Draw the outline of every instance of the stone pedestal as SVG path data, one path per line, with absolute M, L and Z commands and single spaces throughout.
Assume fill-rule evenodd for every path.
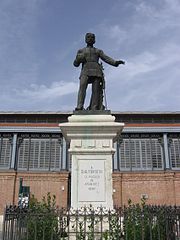
M 113 201 L 112 196 L 113 192 L 112 185 L 112 158 L 115 151 L 113 143 L 121 132 L 123 128 L 124 124 L 115 122 L 115 117 L 109 114 L 107 115 L 73 115 L 69 117 L 67 123 L 60 124 L 61 130 L 66 140 L 70 142 L 70 147 L 69 152 L 71 155 L 72 162 L 71 175 L 71 207 L 75 208 L 79 208 L 83 206 L 90 206 L 97 207 L 101 206 L 109 208 L 113 208 Z

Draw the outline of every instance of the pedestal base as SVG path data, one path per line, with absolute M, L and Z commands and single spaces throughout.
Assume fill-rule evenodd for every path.
M 112 196 L 113 192 L 112 187 L 112 158 L 115 151 L 113 147 L 113 143 L 121 132 L 124 124 L 115 122 L 115 117 L 111 115 L 73 115 L 67 119 L 69 122 L 59 125 L 64 136 L 70 143 L 70 147 L 69 151 L 71 155 L 72 164 L 71 175 L 71 207 L 75 208 L 79 208 L 83 206 L 88 206 L 99 207 L 101 206 L 109 208 L 113 208 L 113 200 Z

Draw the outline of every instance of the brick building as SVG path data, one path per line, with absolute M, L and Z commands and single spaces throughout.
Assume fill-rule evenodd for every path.
M 113 112 L 112 114 L 116 116 L 116 121 L 125 123 L 125 127 L 121 136 L 115 146 L 117 150 L 113 160 L 113 194 L 114 204 L 119 206 L 127 203 L 129 198 L 134 202 L 139 202 L 142 196 L 146 197 L 149 204 L 175 204 L 180 205 L 180 112 Z M 23 184 L 30 187 L 31 193 L 40 199 L 49 192 L 56 195 L 57 204 L 60 206 L 68 206 L 70 197 L 71 160 L 68 154 L 68 143 L 66 143 L 59 129 L 59 123 L 66 122 L 68 117 L 73 113 L 51 112 L 0 112 L 0 213 L 2 213 L 5 204 L 10 203 L 17 204 L 20 178 L 23 178 Z

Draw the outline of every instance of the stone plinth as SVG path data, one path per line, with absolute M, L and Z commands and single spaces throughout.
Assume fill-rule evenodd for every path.
M 123 128 L 124 124 L 115 122 L 115 117 L 109 114 L 110 115 L 73 115 L 69 117 L 67 123 L 60 124 L 61 130 L 66 140 L 70 142 L 70 147 L 69 152 L 71 155 L 72 162 L 71 177 L 71 207 L 76 208 L 92 205 L 94 207 L 101 206 L 111 208 L 113 207 L 112 192 L 112 158 L 115 151 L 113 145 Z

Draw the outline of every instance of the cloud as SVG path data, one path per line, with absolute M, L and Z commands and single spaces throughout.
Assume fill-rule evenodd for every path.
M 179 96 L 180 88 L 179 80 L 180 78 L 180 71 L 179 67 L 180 63 L 180 49 L 178 45 L 169 43 L 161 47 L 163 48 L 154 49 L 154 52 L 143 52 L 131 57 L 127 62 L 125 66 L 120 66 L 119 68 L 115 68 L 109 67 L 106 72 L 107 86 L 107 91 L 108 95 L 107 97 L 110 108 L 114 110 L 146 110 L 144 111 L 151 110 L 149 111 L 157 110 L 172 111 L 179 110 L 180 94 Z
M 115 45 L 118 44 L 119 45 L 125 41 L 126 39 L 127 41 L 128 36 L 128 32 L 122 29 L 119 25 L 115 24 L 116 25 L 110 25 L 107 29 L 103 23 L 103 26 L 100 26 L 104 28 L 103 32 L 104 32 L 103 34 L 110 39 L 111 43 L 112 41 L 114 46 Z
M 138 1 L 135 0 L 134 2 L 122 4 L 122 1 L 118 1 L 114 6 L 116 10 L 114 20 L 106 20 L 97 26 L 97 32 L 103 36 L 103 41 L 111 43 L 110 49 L 114 49 L 114 47 L 117 52 L 117 47 L 122 48 L 126 50 L 130 47 L 129 51 L 133 51 L 136 45 L 136 50 L 142 48 L 147 47 L 147 42 L 151 41 L 153 46 L 155 39 L 158 43 L 161 41 L 173 39 L 174 35 L 178 36 L 177 31 L 179 32 L 180 20 L 180 2 L 177 0 L 162 0 L 160 4 L 157 0 L 157 2 L 140 0 Z M 126 8 L 129 8 L 129 12 L 122 19 L 122 15 L 127 11 Z M 174 30 L 174 34 L 171 34 L 173 30 Z M 114 40 L 112 45 L 112 39 Z M 151 45 L 149 42 L 149 46 Z
M 118 80 L 118 76 L 121 76 L 125 81 L 129 81 L 133 79 L 134 78 L 141 77 L 143 76 L 145 81 L 147 75 L 159 71 L 159 76 L 161 75 L 161 71 L 169 71 L 169 70 L 173 65 L 177 65 L 177 68 L 180 63 L 180 48 L 179 46 L 175 44 L 167 43 L 168 44 L 161 46 L 163 47 L 156 49 L 155 47 L 154 51 L 148 51 L 140 52 L 139 54 L 131 56 L 127 61 L 125 66 L 120 66 L 119 68 L 115 69 L 111 67 L 108 67 L 107 76 L 107 78 L 114 80 Z
M 151 1 L 141 1 L 140 4 L 139 4 L 135 6 L 137 19 L 135 30 L 140 30 L 139 33 L 142 33 L 137 35 L 138 37 L 142 37 L 143 35 L 152 36 L 159 35 L 160 31 L 167 30 L 165 31 L 171 30 L 180 26 L 180 2 L 175 0 L 162 0 L 160 5 L 154 4 L 153 5 Z
M 104 64 L 105 70 L 105 76 L 107 80 L 107 87 L 108 101 L 111 109 L 122 110 L 150 110 L 154 108 L 158 110 L 165 109 L 179 109 L 180 75 L 179 64 L 180 48 L 179 44 L 180 40 L 180 4 L 179 0 L 163 0 L 157 1 L 153 0 L 147 1 L 143 0 L 123 1 L 119 0 L 112 3 L 112 9 L 109 9 L 108 15 L 100 18 L 96 25 L 91 24 L 87 18 L 84 23 L 88 26 L 92 25 L 90 31 L 96 32 L 97 38 L 97 42 L 96 46 L 102 48 L 105 53 L 116 59 L 120 58 L 126 61 L 126 65 L 115 68 Z M 58 107 L 60 102 L 61 109 L 71 108 L 75 101 L 75 97 L 77 97 L 78 77 L 80 69 L 76 69 L 72 67 L 72 62 L 77 50 L 84 42 L 84 36 L 81 31 L 79 38 L 73 39 L 71 45 L 69 40 L 65 43 L 67 35 L 63 34 L 63 37 L 59 35 L 59 43 L 53 40 L 52 34 L 48 39 L 46 28 L 51 27 L 51 34 L 57 32 L 57 27 L 50 25 L 61 20 L 61 16 L 54 16 L 52 22 L 46 18 L 49 10 L 48 5 L 48 1 L 40 0 L 23 1 L 21 0 L 1 0 L 0 6 L 0 82 L 3 87 L 0 96 L 1 108 L 13 109 L 48 109 Z M 51 7 L 51 11 L 58 13 L 53 9 L 59 4 L 57 0 Z M 39 15 L 41 16 L 41 25 L 39 22 Z M 50 26 L 44 26 L 45 21 Z M 46 6 L 46 13 L 42 12 Z M 41 26 L 45 27 L 42 32 Z
M 45 85 L 43 85 L 31 84 L 29 88 L 21 90 L 17 89 L 13 90 L 15 91 L 17 96 L 21 97 L 25 97 L 31 101 L 32 100 L 39 101 L 43 101 L 48 99 L 52 101 L 53 100 L 60 97 L 73 93 L 77 91 L 77 84 L 74 82 L 55 82 L 49 87 L 48 87 Z
M 78 85 L 74 82 L 53 82 L 50 86 L 46 85 L 42 85 L 32 84 L 27 88 L 22 88 L 20 85 L 13 89 L 5 89 L 0 96 L 0 110 L 9 111 L 25 110 L 36 111 L 36 110 L 41 111 L 52 111 L 52 110 L 56 111 L 57 109 L 62 111 L 66 111 L 75 107 L 76 97 L 75 99 L 76 94 L 74 94 L 77 90 Z
M 115 68 L 105 65 L 105 74 L 107 82 L 107 97 L 109 105 L 111 109 L 122 110 L 178 110 L 180 99 L 179 95 L 180 87 L 179 81 L 180 77 L 180 72 L 179 68 L 180 62 L 180 48 L 179 44 L 180 38 L 180 2 L 175 0 L 162 0 L 161 2 L 145 1 L 133 1 L 130 6 L 131 10 L 131 14 L 125 19 L 118 21 L 117 18 L 113 21 L 106 22 L 97 26 L 98 31 L 102 37 L 107 36 L 103 39 L 106 43 L 105 46 L 116 59 L 119 53 L 119 57 L 126 61 L 126 65 Z M 119 15 L 124 14 L 120 11 Z M 119 9 L 117 4 L 116 9 Z M 122 4 L 120 0 L 119 3 Z

